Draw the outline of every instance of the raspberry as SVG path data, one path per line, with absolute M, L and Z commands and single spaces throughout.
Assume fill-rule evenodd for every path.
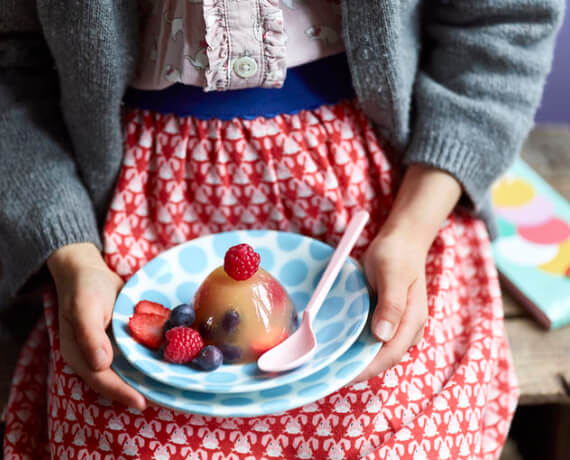
M 259 268 L 260 260 L 260 255 L 254 251 L 252 247 L 247 244 L 243 243 L 230 247 L 225 255 L 224 262 L 224 268 L 227 274 L 237 281 L 246 280 L 255 274 Z
M 164 348 L 164 356 L 165 360 L 172 363 L 183 364 L 189 362 L 197 356 L 204 345 L 203 341 L 199 333 L 190 327 L 179 326 L 168 330 L 165 335 L 166 344 Z

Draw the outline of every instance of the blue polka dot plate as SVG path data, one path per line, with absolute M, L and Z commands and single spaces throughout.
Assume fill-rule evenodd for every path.
M 228 394 L 224 393 L 209 393 L 185 390 L 163 384 L 141 373 L 129 363 L 121 353 L 116 353 L 112 366 L 121 378 L 151 401 L 159 405 L 179 411 L 207 416 L 228 417 L 251 417 L 278 413 L 309 404 L 334 392 L 347 384 L 361 372 L 379 351 L 381 344 L 371 335 L 368 324 L 357 340 L 338 358 L 315 373 L 293 382 L 258 391 Z
M 365 325 L 369 311 L 370 301 L 366 282 L 362 270 L 353 259 L 347 259 L 314 322 L 317 344 L 315 356 L 310 362 L 294 370 L 277 374 L 267 374 L 258 370 L 256 363 L 223 365 L 214 371 L 204 372 L 187 365 L 170 364 L 162 359 L 159 352 L 151 350 L 135 341 L 129 333 L 128 321 L 138 300 L 156 301 L 171 309 L 179 304 L 190 302 L 199 285 L 211 271 L 222 264 L 225 251 L 234 244 L 249 243 L 261 256 L 261 266 L 281 282 L 289 294 L 299 314 L 301 314 L 332 255 L 333 248 L 312 238 L 288 232 L 252 230 L 228 232 L 206 236 L 181 244 L 161 254 L 142 267 L 126 284 L 117 298 L 112 320 L 112 330 L 120 350 L 130 363 L 144 374 L 164 384 L 184 390 L 212 393 L 239 393 L 265 390 L 285 385 L 302 379 L 319 371 L 336 360 L 357 340 Z

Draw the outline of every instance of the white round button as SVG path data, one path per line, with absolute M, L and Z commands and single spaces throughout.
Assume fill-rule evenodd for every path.
M 257 71 L 257 63 L 253 58 L 246 56 L 241 57 L 234 61 L 233 67 L 234 71 L 239 77 L 244 78 L 248 78 L 254 75 Z

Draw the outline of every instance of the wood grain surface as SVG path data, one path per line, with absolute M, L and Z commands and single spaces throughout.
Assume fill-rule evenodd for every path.
M 510 344 L 521 391 L 520 404 L 566 403 L 570 405 L 570 326 L 551 331 L 543 330 L 514 299 L 503 288 L 503 295 L 506 329 Z M 557 125 L 540 125 L 533 130 L 524 145 L 521 156 L 531 167 L 568 200 L 570 200 L 570 127 Z

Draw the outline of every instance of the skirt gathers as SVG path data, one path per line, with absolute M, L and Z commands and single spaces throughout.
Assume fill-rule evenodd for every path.
M 45 315 L 31 335 L 19 359 L 6 415 L 4 452 L 7 459 L 43 458 L 72 459 L 297 459 L 498 459 L 516 406 L 518 392 L 504 329 L 500 290 L 484 223 L 466 214 L 455 213 L 445 220 L 430 250 L 426 267 L 429 315 L 423 339 L 392 368 L 367 381 L 344 388 L 313 403 L 282 413 L 250 418 L 207 417 L 182 413 L 151 405 L 142 413 L 103 399 L 86 386 L 63 361 L 59 348 L 56 299 L 52 292 L 45 295 Z M 235 229 L 275 229 L 302 233 L 335 245 L 354 211 L 366 208 L 372 217 L 352 255 L 359 257 L 379 230 L 393 201 L 397 179 L 372 128 L 356 102 L 348 100 L 292 114 L 246 119 L 210 120 L 161 114 L 142 109 L 129 109 L 125 119 L 126 153 L 104 230 L 104 255 L 108 265 L 125 279 L 162 250 L 201 235 Z

